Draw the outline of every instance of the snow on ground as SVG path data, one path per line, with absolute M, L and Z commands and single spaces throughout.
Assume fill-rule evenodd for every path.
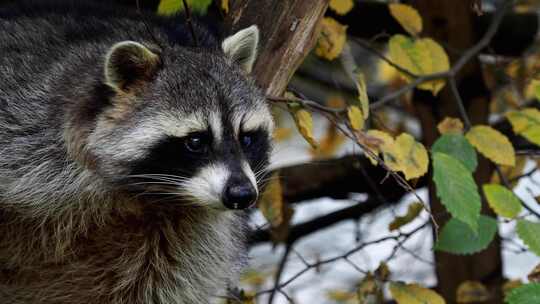
M 346 221 L 323 230 L 303 239 L 296 243 L 295 250 L 290 256 L 281 281 L 287 280 L 306 267 L 296 253 L 311 262 L 341 255 L 359 243 L 355 237 L 359 236 L 361 242 L 373 240 L 388 235 L 388 225 L 396 214 L 405 215 L 409 203 L 417 200 L 411 195 L 407 195 L 398 205 L 364 217 L 357 223 L 353 221 Z M 326 298 L 327 291 L 333 289 L 348 289 L 360 280 L 365 275 L 348 263 L 342 260 L 316 269 L 312 269 L 299 277 L 286 287 L 285 291 L 299 304 L 307 303 L 314 304 L 331 302 Z M 399 250 L 389 263 L 393 280 L 420 282 L 427 286 L 436 285 L 436 280 L 432 265 L 433 261 L 431 229 L 427 228 L 417 233 L 402 245 L 408 250 Z M 503 250 L 504 275 L 509 278 L 523 278 L 540 262 L 539 258 L 530 253 L 517 254 L 511 250 L 518 247 L 508 242 L 503 242 Z M 302 223 L 321 215 L 355 204 L 352 200 L 337 200 L 323 198 L 297 205 L 292 224 Z M 290 140 L 277 144 L 273 158 L 273 166 L 277 167 L 306 161 L 310 159 L 307 146 L 301 138 L 296 136 Z M 350 259 L 361 271 L 372 271 L 390 255 L 396 243 L 392 240 L 368 247 L 353 255 Z M 259 271 L 270 273 L 274 271 L 283 253 L 283 247 L 273 249 L 271 245 L 260 245 L 250 250 L 250 267 Z M 529 179 L 520 182 L 516 192 L 529 205 L 540 211 L 540 209 L 533 196 L 540 194 L 540 174 L 536 173 Z M 515 237 L 514 224 L 501 224 L 499 233 L 505 237 Z M 429 218 L 427 212 L 423 212 L 422 216 L 404 228 L 403 232 L 409 231 L 419 226 Z M 253 217 L 253 223 L 259 227 L 267 223 L 258 211 Z M 359 152 L 351 143 L 344 145 L 340 154 Z M 316 118 L 316 136 L 322 134 L 325 124 Z M 282 296 L 277 294 L 274 303 L 283 304 L 289 302 Z M 422 189 L 416 192 L 425 200 L 428 192 Z M 272 287 L 272 277 L 264 288 Z M 525 170 L 529 170 L 534 164 L 530 163 Z M 259 303 L 266 303 L 265 297 Z M 534 184 L 535 179 L 539 184 Z

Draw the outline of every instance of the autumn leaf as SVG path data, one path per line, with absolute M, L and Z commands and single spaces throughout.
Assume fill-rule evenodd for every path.
M 425 147 L 414 139 L 410 134 L 403 133 L 394 140 L 389 134 L 378 130 L 369 130 L 366 134 L 368 139 L 363 142 L 368 150 L 377 155 L 382 154 L 385 165 L 392 171 L 404 173 L 405 178 L 409 180 L 423 176 L 428 171 L 429 158 Z M 368 155 L 373 164 L 377 162 Z
M 400 24 L 407 32 L 414 36 L 418 36 L 422 30 L 422 19 L 420 15 L 417 10 L 409 5 L 403 4 L 389 4 L 389 9 L 391 14 Z
M 240 280 L 242 283 L 256 287 L 260 287 L 261 286 L 266 282 L 268 275 L 254 269 L 246 269 L 241 275 Z
M 221 0 L 221 7 L 225 14 L 227 14 L 229 11 L 229 0 Z
M 345 45 L 346 40 L 346 36 L 347 26 L 342 25 L 334 19 L 330 17 L 325 17 L 321 23 L 321 32 L 317 44 L 315 48 L 315 54 L 320 57 L 328 60 L 332 60 L 338 57 L 342 52 Z
M 482 154 L 489 159 L 497 164 L 508 166 L 515 166 L 515 152 L 513 147 L 507 137 L 498 131 L 488 126 L 482 125 L 476 125 L 466 135 L 467 140 Z
M 279 226 L 283 221 L 283 199 L 281 183 L 278 173 L 274 173 L 271 178 L 267 186 L 258 203 L 258 207 L 261 211 L 264 216 L 273 227 Z
M 423 207 L 422 203 L 418 202 L 414 202 L 408 206 L 407 214 L 403 216 L 399 216 L 395 217 L 393 221 L 389 224 L 389 230 L 391 231 L 396 230 L 407 224 L 411 222 L 420 214 L 424 207 Z
M 536 101 L 540 101 L 540 79 L 532 79 L 527 85 L 524 90 L 524 95 L 525 99 L 536 99 Z
M 358 285 L 357 294 L 358 304 L 367 304 L 382 303 L 383 297 L 381 286 L 377 280 L 372 273 L 368 272 L 367 274 Z
M 444 72 L 448 70 L 450 65 L 448 57 L 444 49 L 436 42 L 429 38 L 417 39 L 413 39 L 403 35 L 398 34 L 391 37 L 389 41 L 389 54 L 390 60 L 411 73 L 417 76 Z M 445 79 L 426 81 L 417 87 L 423 90 L 430 90 L 435 96 L 445 86 Z M 410 83 L 414 78 L 404 73 L 400 73 L 403 79 Z
M 491 296 L 488 290 L 481 282 L 475 281 L 464 281 L 458 286 L 456 294 L 456 298 L 458 303 L 471 303 L 484 302 L 490 299 Z
M 382 131 L 373 129 L 366 132 L 366 137 L 364 141 L 364 145 L 365 145 L 367 150 L 368 150 L 375 155 L 381 154 L 383 150 L 387 151 L 393 149 L 394 141 L 392 136 Z M 372 157 L 368 152 L 366 155 L 371 162 L 375 165 L 378 163 L 376 159 Z
M 356 294 L 357 293 L 348 291 L 333 289 L 335 290 L 329 290 L 327 293 L 327 298 L 332 301 L 338 303 L 353 303 L 352 301 L 356 299 Z
M 349 106 L 347 110 L 347 115 L 349 122 L 351 126 L 354 130 L 358 131 L 362 130 L 362 129 L 364 125 L 364 118 L 362 114 L 362 111 L 356 106 Z
M 448 117 L 445 117 L 437 126 L 439 133 L 444 134 L 450 133 L 461 134 L 463 133 L 464 126 L 460 119 Z
M 487 201 L 490 206 L 495 212 L 499 216 L 510 218 L 514 218 L 518 216 L 522 209 L 521 203 L 518 197 L 511 191 L 507 189 L 503 186 L 496 184 L 483 184 L 483 190 L 486 197 Z
M 422 144 L 418 142 L 410 135 L 405 132 L 396 138 L 394 148 L 397 151 L 396 156 L 399 166 L 399 171 L 403 172 L 407 180 L 408 180 L 422 176 L 427 172 L 428 168 L 429 158 L 426 149 Z
M 358 92 L 358 97 L 360 104 L 361 111 L 363 116 L 364 120 L 368 118 L 369 116 L 369 100 L 367 92 L 367 86 L 366 88 L 365 78 L 364 74 L 359 72 L 356 76 L 356 84 Z
M 290 128 L 282 127 L 278 127 L 277 129 L 276 127 L 273 133 L 273 138 L 275 142 L 278 142 L 286 140 L 291 138 L 292 136 L 293 130 Z
M 434 291 L 420 286 L 416 284 L 406 284 L 398 282 L 391 282 L 390 285 L 390 291 L 393 297 L 398 304 L 446 304 L 445 300 L 438 294 Z
M 517 156 L 516 159 L 516 163 L 514 167 L 506 166 L 501 166 L 501 172 L 504 177 L 509 181 L 511 187 L 514 188 L 519 181 L 518 177 L 522 175 L 524 169 L 527 162 L 527 157 L 523 156 Z M 498 172 L 493 172 L 492 177 L 491 175 L 490 183 L 497 184 L 501 184 L 500 176 L 499 176 Z
M 311 155 L 318 159 L 324 158 L 328 158 L 335 155 L 336 153 L 345 141 L 346 137 L 338 130 L 334 124 L 328 124 L 327 129 L 320 141 L 317 149 L 311 149 Z
M 344 15 L 351 11 L 351 10 L 354 6 L 354 1 L 352 0 L 330 0 L 329 7 L 339 15 Z
M 535 108 L 526 108 L 519 111 L 513 111 L 506 113 L 506 117 L 510 122 L 515 133 L 524 137 L 531 142 L 535 144 L 540 146 L 540 111 Z
M 316 150 L 318 146 L 313 134 L 313 119 L 311 113 L 304 109 L 299 106 L 289 105 L 289 109 L 290 109 L 297 127 L 300 133 L 309 144 Z

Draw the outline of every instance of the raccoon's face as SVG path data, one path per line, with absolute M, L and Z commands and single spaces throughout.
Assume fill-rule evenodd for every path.
M 166 204 L 177 203 L 215 208 L 243 209 L 253 205 L 261 191 L 262 182 L 269 159 L 273 122 L 264 97 L 247 77 L 254 63 L 258 39 L 258 28 L 252 26 L 226 39 L 222 45 L 222 50 L 196 51 L 172 47 L 158 52 L 140 43 L 129 41 L 115 44 L 106 56 L 105 65 L 106 84 L 114 91 L 110 106 L 99 115 L 96 125 L 88 139 L 88 149 L 95 161 L 95 170 L 115 187 L 121 187 L 155 203 Z

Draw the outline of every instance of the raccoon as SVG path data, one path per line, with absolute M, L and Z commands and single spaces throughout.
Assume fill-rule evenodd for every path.
M 254 24 L 222 40 L 204 24 L 193 23 L 197 44 L 181 17 L 162 17 L 89 1 L 22 1 L 0 9 L 0 302 L 5 303 L 92 303 L 199 304 L 212 303 L 226 294 L 226 288 L 235 281 L 245 262 L 245 209 L 253 205 L 262 191 L 269 161 L 273 123 L 265 98 L 249 75 L 255 62 L 260 32 Z

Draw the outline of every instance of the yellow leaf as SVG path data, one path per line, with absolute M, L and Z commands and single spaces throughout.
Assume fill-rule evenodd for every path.
M 445 117 L 443 121 L 439 123 L 437 127 L 438 131 L 442 134 L 453 133 L 458 134 L 462 134 L 464 126 L 460 119 L 448 117 Z
M 427 38 L 415 40 L 399 34 L 391 37 L 389 44 L 389 56 L 392 61 L 404 69 L 417 76 L 427 75 L 428 74 L 444 72 L 448 70 L 450 65 L 448 57 L 444 49 L 436 42 L 431 39 Z M 417 87 L 423 90 L 429 90 L 435 95 L 445 86 L 445 79 L 424 82 Z M 400 73 L 404 80 L 410 82 L 414 79 L 404 73 Z
M 429 160 L 427 152 L 424 146 L 418 142 L 410 135 L 405 132 L 396 138 L 394 147 L 393 148 L 394 151 L 382 151 L 385 153 L 395 153 L 394 156 L 397 160 L 399 171 L 403 172 L 407 180 L 413 179 L 422 176 L 427 172 Z M 385 163 L 386 161 L 386 154 L 385 155 Z
M 355 299 L 357 295 L 353 292 L 346 291 L 340 290 L 331 290 L 327 292 L 327 298 L 335 302 L 342 303 L 350 303 L 350 301 Z
M 362 112 L 364 120 L 368 118 L 369 116 L 369 99 L 367 93 L 367 89 L 365 81 L 365 78 L 363 73 L 359 72 L 356 76 L 357 77 L 356 82 L 357 87 L 358 91 L 358 99 L 359 99 Z
M 345 141 L 345 136 L 340 133 L 334 124 L 328 124 L 327 129 L 325 134 L 320 141 L 317 149 L 311 149 L 311 155 L 318 159 L 334 156 L 337 151 Z
M 229 0 L 221 0 L 221 6 L 222 10 L 225 12 L 226 15 L 229 11 Z
M 377 61 L 376 67 L 377 73 L 376 79 L 377 79 L 383 83 L 388 83 L 396 79 L 399 75 L 398 71 L 386 61 L 384 60 L 377 60 Z M 386 57 L 390 57 L 387 53 Z
M 367 274 L 359 284 L 358 287 L 357 292 L 358 304 L 368 304 L 383 303 L 383 296 L 381 286 L 374 277 L 372 273 L 368 272 Z
M 245 284 L 253 286 L 257 288 L 257 287 L 261 287 L 266 281 L 267 277 L 267 275 L 260 272 L 254 269 L 246 269 L 241 275 L 240 281 Z
M 331 96 L 331 97 L 327 99 L 326 104 L 327 106 L 332 108 L 335 109 L 344 109 L 347 103 L 343 98 L 342 96 Z
M 379 130 L 369 130 L 366 134 L 366 139 L 364 143 L 367 149 L 372 153 L 376 155 L 380 154 L 382 150 L 391 150 L 394 144 L 394 140 L 392 136 L 386 133 Z M 372 158 L 368 152 L 366 155 L 371 162 L 375 165 L 378 163 L 376 159 Z
M 377 155 L 382 153 L 385 165 L 391 170 L 403 172 L 407 180 L 413 179 L 422 176 L 427 172 L 429 160 L 427 151 L 423 145 L 415 140 L 410 134 L 403 133 L 394 140 L 391 136 L 384 132 L 377 130 L 369 130 L 366 134 L 366 138 L 363 143 L 369 151 Z M 376 164 L 375 160 L 367 154 L 372 163 Z
M 281 183 L 278 173 L 274 173 L 271 178 L 267 186 L 258 203 L 258 208 L 273 227 L 279 226 L 283 221 L 283 200 Z
M 343 50 L 346 40 L 346 34 L 347 26 L 342 25 L 334 19 L 329 17 L 325 17 L 322 21 L 321 26 L 321 32 L 315 50 L 315 54 L 320 57 L 328 60 L 332 60 L 336 58 L 340 55 Z
M 486 287 L 482 283 L 475 281 L 463 281 L 459 286 L 456 293 L 457 303 L 470 303 L 485 302 L 491 298 L 490 294 Z
M 330 0 L 329 7 L 339 15 L 344 15 L 348 13 L 354 6 L 354 4 L 353 0 Z
M 397 216 L 389 225 L 389 230 L 391 231 L 396 230 L 407 224 L 411 222 L 420 214 L 424 207 L 423 206 L 420 202 L 414 202 L 408 206 L 408 208 L 407 212 L 405 216 Z
M 515 166 L 512 167 L 508 166 L 501 166 L 501 172 L 510 182 L 511 187 L 514 188 L 517 184 L 519 180 L 518 177 L 522 175 L 527 161 L 527 158 L 523 156 L 517 156 Z M 490 182 L 496 184 L 501 184 L 500 178 L 498 172 L 493 172 Z
M 310 112 L 304 109 L 296 109 L 292 108 L 293 114 L 294 119 L 297 127 L 300 133 L 309 144 L 315 149 L 317 149 L 317 143 L 314 137 L 313 132 L 313 120 Z
M 389 4 L 389 9 L 391 14 L 400 24 L 407 32 L 416 37 L 422 30 L 422 19 L 420 15 L 416 9 L 408 5 L 404 4 Z
M 506 113 L 506 117 L 510 122 L 515 133 L 524 137 L 531 142 L 535 144 L 540 146 L 540 111 L 534 108 L 526 108 L 520 111 L 513 111 Z
M 354 130 L 358 131 L 362 130 L 362 129 L 364 125 L 364 118 L 362 114 L 362 111 L 356 106 L 350 106 L 347 111 L 347 114 L 349 122 Z
M 444 49 L 438 43 L 431 39 L 425 38 L 417 41 L 417 45 L 422 48 L 426 48 L 426 51 L 429 55 L 420 61 L 423 68 L 423 74 L 428 74 L 444 72 L 449 70 L 450 66 L 449 59 Z M 432 91 L 433 95 L 437 95 L 440 90 L 445 86 L 445 80 L 434 80 L 419 85 L 418 88 L 420 89 Z M 425 68 L 429 66 L 429 70 Z
M 476 125 L 466 135 L 467 140 L 482 154 L 489 159 L 497 164 L 508 166 L 515 166 L 515 152 L 513 147 L 507 137 L 498 131 L 488 126 L 482 125 Z
M 396 282 L 392 282 L 390 285 L 390 291 L 393 297 L 397 302 L 399 304 L 445 304 L 445 300 L 438 294 L 434 291 L 420 286 L 416 284 L 407 284 Z
M 293 130 L 289 128 L 281 127 L 279 127 L 275 129 L 273 133 L 273 137 L 274 141 L 278 142 L 286 140 L 290 138 L 291 138 Z

